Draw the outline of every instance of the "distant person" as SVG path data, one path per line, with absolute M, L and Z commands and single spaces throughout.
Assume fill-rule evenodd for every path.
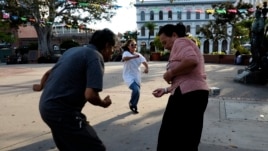
M 93 105 L 94 105 L 106 108 L 110 106 L 112 102 L 109 95 L 102 99 L 100 98 L 99 93 L 103 88 L 104 62 L 109 60 L 114 46 L 115 46 L 116 38 L 115 34 L 110 29 L 96 30 L 87 47 L 74 47 L 65 52 L 52 69 L 48 70 L 41 79 L 41 83 L 33 85 L 33 91 L 40 91 L 44 89 L 40 99 L 39 108 L 41 117 L 51 130 L 54 141 L 57 147 L 61 151 L 80 151 L 84 150 L 91 151 L 105 151 L 106 149 L 103 143 L 97 135 L 94 129 L 87 121 L 86 116 L 81 112 L 87 101 Z
M 140 95 L 141 77 L 141 73 L 140 68 L 141 64 L 143 64 L 145 68 L 144 71 L 144 73 L 148 73 L 149 69 L 148 64 L 144 56 L 137 52 L 136 51 L 137 45 L 135 40 L 133 39 L 127 40 L 123 48 L 124 51 L 122 55 L 122 60 L 124 64 L 123 71 L 123 79 L 124 81 L 131 90 L 132 91 L 131 96 L 129 103 L 129 107 L 132 112 L 133 110 L 133 113 L 140 113 L 138 112 L 138 108 L 137 106 L 139 101 Z
M 177 151 L 181 150 L 188 151 L 198 151 L 198 147 L 200 142 L 203 126 L 203 121 L 204 113 L 208 104 L 209 90 L 206 80 L 206 75 L 205 71 L 204 58 L 196 44 L 191 39 L 187 38 L 185 26 L 180 23 L 176 25 L 168 24 L 160 28 L 158 35 L 162 44 L 166 50 L 170 50 L 170 55 L 166 70 L 162 78 L 170 85 L 166 88 L 158 88 L 153 91 L 153 95 L 156 97 L 160 97 L 166 94 L 170 93 L 167 105 L 163 117 L 161 126 L 159 131 L 158 138 L 157 151 Z
M 241 65 L 242 63 L 242 56 L 239 50 L 237 50 L 235 54 L 235 64 L 237 65 Z

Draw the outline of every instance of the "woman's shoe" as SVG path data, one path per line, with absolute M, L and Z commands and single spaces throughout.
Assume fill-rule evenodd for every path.
M 140 112 L 137 111 L 137 107 L 129 106 L 130 109 L 133 113 L 138 114 Z

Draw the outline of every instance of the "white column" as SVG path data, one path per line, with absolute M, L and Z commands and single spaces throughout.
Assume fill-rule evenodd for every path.
M 213 40 L 210 39 L 209 42 L 209 54 L 213 52 Z
M 221 51 L 222 52 L 223 51 L 222 48 L 222 40 L 218 40 L 218 52 Z

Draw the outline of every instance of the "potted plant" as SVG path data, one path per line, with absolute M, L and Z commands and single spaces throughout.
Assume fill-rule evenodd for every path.
M 160 36 L 156 36 L 154 39 L 154 43 L 153 41 L 154 45 L 155 49 L 156 47 L 156 51 L 155 52 L 151 52 L 151 60 L 155 61 L 159 61 L 163 59 L 161 59 L 162 56 L 163 51 L 164 53 L 164 48 L 161 43 L 159 37 Z
M 146 59 L 148 62 L 150 59 L 150 51 L 148 48 L 147 50 L 145 46 L 142 46 L 140 52 Z

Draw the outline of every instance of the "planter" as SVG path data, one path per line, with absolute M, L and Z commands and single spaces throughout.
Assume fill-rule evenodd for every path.
M 210 55 L 204 54 L 203 57 L 204 55 L 204 59 L 205 63 L 210 63 L 225 64 L 235 64 L 235 55 Z M 252 55 L 242 55 L 242 61 L 241 65 L 247 65 L 249 64 L 249 60 L 251 56 Z
M 235 55 L 220 55 L 220 58 L 219 63 L 222 64 L 234 64 L 235 62 Z
M 203 57 L 204 55 L 204 59 L 205 63 L 220 63 L 220 55 L 210 55 L 204 54 Z
M 159 52 L 152 52 L 151 55 L 150 59 L 151 57 L 151 61 L 160 61 L 161 59 L 161 53 Z
M 161 61 L 168 61 L 170 56 L 170 53 L 165 53 L 161 55 Z

